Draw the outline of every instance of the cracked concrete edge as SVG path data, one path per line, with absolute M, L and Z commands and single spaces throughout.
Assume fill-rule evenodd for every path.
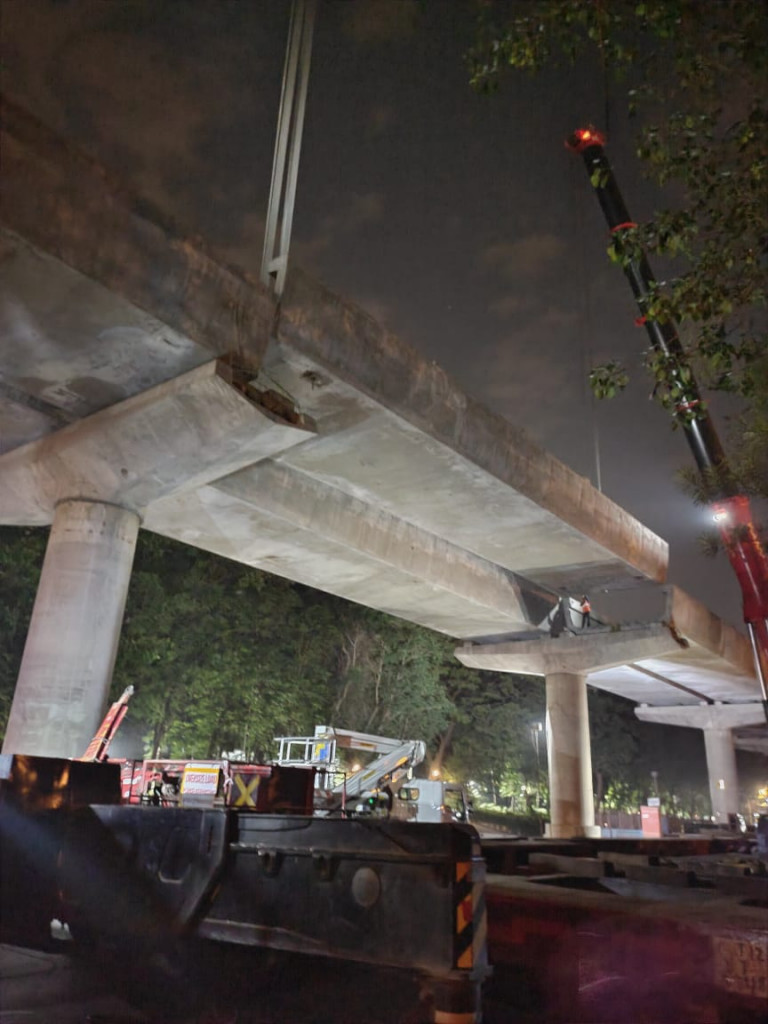
M 755 668 L 751 646 L 747 636 L 718 617 L 699 601 L 676 586 L 670 586 L 668 591 L 667 612 L 667 622 L 670 630 L 684 642 L 695 644 L 714 654 L 719 655 L 726 662 L 746 675 L 755 678 Z
M 283 421 L 229 382 L 227 368 L 215 359 L 35 441 L 0 456 L 0 521 L 9 525 L 46 525 L 52 521 L 54 508 L 60 500 L 75 498 L 106 502 L 141 511 L 160 498 L 209 483 L 281 451 L 311 436 L 311 431 Z

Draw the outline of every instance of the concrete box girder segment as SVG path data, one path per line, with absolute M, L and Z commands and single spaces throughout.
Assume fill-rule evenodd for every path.
M 268 348 L 264 364 L 322 430 L 323 417 L 338 417 L 338 402 L 351 417 L 350 401 L 359 408 L 366 395 L 389 416 L 356 428 L 371 448 L 357 448 L 359 456 L 347 471 L 346 486 L 369 494 L 386 507 L 396 505 L 402 517 L 549 589 L 588 587 L 635 579 L 664 580 L 668 555 L 667 544 L 531 440 L 529 436 L 464 393 L 435 363 L 428 363 L 363 312 L 343 302 L 297 270 L 290 276 L 275 331 L 279 346 Z M 341 461 L 348 462 L 349 450 L 326 444 L 325 439 L 285 459 L 297 468 L 321 478 L 338 479 Z
M 212 258 L 200 239 L 189 239 L 159 210 L 128 190 L 98 163 L 58 136 L 17 105 L 2 97 L 1 143 L 3 156 L 0 219 L 5 229 L 94 282 L 147 313 L 162 324 L 214 354 L 243 350 L 257 361 L 274 315 L 274 303 L 265 288 Z
M 351 600 L 432 628 L 448 635 L 485 635 L 528 628 L 532 596 L 512 574 L 379 509 L 270 460 L 201 489 L 193 496 L 174 497 L 153 504 L 147 513 L 145 524 L 149 529 Z
M 0 344 L 0 408 L 21 421 L 5 452 L 10 481 L 32 481 L 42 496 L 31 513 L 14 482 L 5 521 L 46 522 L 54 498 L 71 489 L 140 507 L 147 527 L 460 637 L 478 637 L 534 628 L 546 615 L 547 589 L 664 579 L 667 557 L 666 544 L 514 428 L 470 399 L 438 368 L 428 363 L 364 314 L 299 273 L 291 274 L 279 309 L 261 284 L 213 260 L 203 245 L 186 239 L 158 212 L 119 186 L 108 173 L 9 103 L 5 105 L 2 131 L 4 193 L 0 213 L 5 251 L 2 327 L 10 332 Z M 89 431 L 96 415 L 105 426 L 129 402 L 227 352 L 261 390 L 272 389 L 317 424 L 317 432 L 266 451 L 234 427 L 231 449 L 221 434 L 222 461 L 213 460 L 187 487 L 153 470 L 152 456 L 137 454 L 134 472 L 115 432 L 101 451 Z M 227 481 L 233 471 L 270 480 L 270 500 Z M 278 506 L 289 498 L 310 501 L 314 517 Z M 159 461 L 173 474 L 162 431 L 145 430 L 160 437 Z M 138 417 L 130 446 L 146 441 Z M 13 355 L 25 351 L 25 366 L 19 371 Z M 251 470 L 251 465 L 270 458 L 269 468 Z M 124 468 L 136 479 L 113 479 Z M 36 469 L 20 466 L 30 456 Z

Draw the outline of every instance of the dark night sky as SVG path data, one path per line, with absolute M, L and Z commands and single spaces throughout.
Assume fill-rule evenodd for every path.
M 735 625 L 741 621 L 739 593 L 723 556 L 713 561 L 697 553 L 697 538 L 709 519 L 682 494 L 674 474 L 691 461 L 682 435 L 673 432 L 663 411 L 648 401 L 649 381 L 638 372 L 628 395 L 596 406 L 589 396 L 585 370 L 593 361 L 616 355 L 637 366 L 646 336 L 633 326 L 635 311 L 627 283 L 605 256 L 606 229 L 582 164 L 564 150 L 563 137 L 584 122 L 605 123 L 606 98 L 601 76 L 594 66 L 513 79 L 493 98 L 471 92 L 463 59 L 474 29 L 472 6 L 459 0 L 319 0 L 294 231 L 293 260 L 366 309 L 429 358 L 446 368 L 468 392 L 520 426 L 576 471 L 596 482 L 595 438 L 599 440 L 602 489 L 671 544 L 670 578 Z M 112 0 L 0 0 L 4 91 L 81 144 L 227 259 L 258 274 L 289 7 L 288 0 Z M 629 206 L 637 218 L 650 214 L 655 197 L 633 157 L 618 94 L 611 101 L 611 155 Z M 716 400 L 712 407 L 722 432 L 726 427 Z

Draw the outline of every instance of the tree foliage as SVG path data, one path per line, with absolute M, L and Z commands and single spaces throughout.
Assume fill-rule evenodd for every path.
M 319 723 L 427 742 L 430 768 L 444 770 L 449 777 L 474 782 L 478 793 L 506 808 L 522 811 L 546 804 L 547 764 L 544 685 L 541 680 L 467 669 L 454 659 L 454 641 L 419 627 L 142 531 L 139 536 L 111 695 L 116 698 L 129 683 L 136 689 L 125 724 L 140 736 L 138 749 L 122 751 L 123 756 L 219 757 L 227 753 L 262 761 L 276 756 L 276 735 L 310 735 Z M 46 543 L 46 531 L 3 529 L 0 533 L 0 732 L 7 720 Z M 649 770 L 638 723 L 628 702 L 592 691 L 590 698 L 593 760 L 598 787 L 615 803 L 631 805 L 644 797 Z M 685 778 L 685 764 L 666 769 L 662 750 L 649 748 L 662 779 Z M 696 771 L 686 783 L 696 793 Z
M 0 529 L 0 617 L 0 732 L 4 734 L 33 607 L 34 599 L 43 559 L 47 535 L 46 531 L 29 529 L 15 530 L 4 527 Z
M 137 688 L 131 712 L 146 725 L 149 751 L 156 755 L 162 751 L 181 756 L 213 757 L 235 749 L 250 757 L 265 758 L 272 755 L 274 736 L 280 732 L 309 733 L 327 711 L 329 679 L 335 668 L 337 638 L 330 608 L 314 599 L 311 593 L 280 579 L 149 534 L 142 534 L 129 592 L 123 636 L 113 684 L 115 693 L 130 682 Z
M 735 392 L 751 402 L 761 397 L 768 351 L 765 314 L 768 237 L 765 217 L 768 189 L 768 5 L 741 0 L 534 0 L 522 4 L 485 0 L 477 43 L 469 57 L 472 84 L 481 89 L 496 88 L 505 71 L 532 71 L 560 62 L 598 62 L 610 95 L 621 95 L 636 126 L 636 151 L 647 172 L 663 188 L 670 205 L 657 211 L 651 220 L 623 233 L 620 244 L 613 243 L 609 254 L 620 263 L 637 258 L 643 250 L 657 258 L 665 273 L 651 294 L 648 315 L 659 322 L 677 322 L 690 361 L 706 387 Z M 616 359 L 595 371 L 593 381 L 597 394 L 613 395 L 626 384 L 626 370 Z M 649 348 L 646 360 L 655 378 L 657 399 L 668 397 L 669 370 Z

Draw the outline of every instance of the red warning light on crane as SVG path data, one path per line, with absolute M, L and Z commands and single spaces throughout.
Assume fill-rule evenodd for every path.
M 593 145 L 605 146 L 606 141 L 605 136 L 593 126 L 589 126 L 582 129 L 578 129 L 567 138 L 565 143 L 568 148 L 578 153 Z

